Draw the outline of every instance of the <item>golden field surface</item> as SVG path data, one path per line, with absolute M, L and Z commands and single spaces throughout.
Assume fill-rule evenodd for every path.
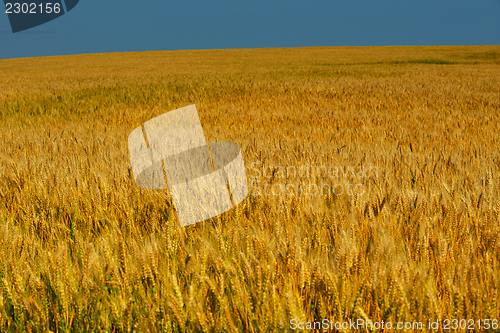
M 321 323 L 321 331 L 335 331 L 335 323 L 359 321 L 388 324 L 380 332 L 394 331 L 398 322 L 406 324 L 406 332 L 429 331 L 428 322 L 440 320 L 438 331 L 444 332 L 445 319 L 465 319 L 467 328 L 496 331 L 500 314 L 500 46 L 471 46 L 463 47 L 357 47 L 178 51 L 88 55 L 0 60 L 0 332 L 290 332 L 302 325 Z M 181 228 L 171 199 L 166 192 L 137 188 L 130 170 L 127 135 L 136 127 L 155 116 L 195 103 L 207 140 L 237 143 L 242 148 L 250 190 L 248 197 L 234 209 L 215 218 Z M 346 325 L 337 331 L 355 331 Z M 371 331 L 369 324 L 356 331 Z

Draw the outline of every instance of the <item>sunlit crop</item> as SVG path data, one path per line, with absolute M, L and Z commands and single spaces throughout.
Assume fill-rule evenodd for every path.
M 304 322 L 357 320 L 428 323 L 428 319 L 500 319 L 500 47 L 402 47 L 229 50 L 131 53 L 0 60 L 0 332 L 292 332 L 290 321 Z M 247 198 L 233 210 L 210 220 L 181 229 L 169 193 L 141 189 L 133 183 L 126 139 L 130 131 L 154 116 L 195 103 L 208 141 L 234 142 L 242 148 L 249 182 L 257 179 Z M 264 191 L 276 184 L 322 184 L 362 184 L 363 193 L 312 193 Z M 285 175 L 278 170 L 307 165 L 378 170 L 365 178 L 341 171 L 337 177 Z

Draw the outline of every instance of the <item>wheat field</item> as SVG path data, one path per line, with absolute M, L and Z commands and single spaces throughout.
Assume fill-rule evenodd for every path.
M 472 320 L 476 330 L 486 331 L 485 320 L 489 319 L 491 332 L 500 318 L 500 72 L 500 46 L 452 47 L 356 47 L 178 51 L 87 55 L 0 60 L 0 332 L 291 332 L 300 324 L 311 332 L 350 331 L 466 332 L 468 328 L 444 329 L 445 319 Z M 251 194 L 233 210 L 211 219 L 181 229 L 169 194 L 136 187 L 131 171 L 126 138 L 133 129 L 155 116 L 195 103 L 207 141 L 233 142 L 241 146 Z M 355 330 L 350 327 L 314 327 L 325 319 L 333 324 L 359 320 L 372 323 Z M 372 327 L 381 322 L 412 323 L 404 329 Z M 427 323 L 440 319 L 439 329 L 433 331 Z M 310 168 L 309 175 L 291 172 Z M 319 186 L 319 193 L 303 189 Z M 349 184 L 358 186 L 340 193 Z

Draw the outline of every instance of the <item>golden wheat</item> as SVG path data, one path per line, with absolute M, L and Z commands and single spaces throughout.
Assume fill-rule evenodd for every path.
M 500 190 L 499 117 L 500 107 L 500 48 L 496 46 L 472 47 L 396 47 L 269 49 L 155 52 L 0 60 L 0 304 L 0 332 L 290 332 L 290 321 L 315 322 L 326 319 L 338 322 L 361 319 L 372 322 L 423 322 L 426 331 L 428 319 L 500 319 Z M 207 140 L 236 142 L 242 149 L 249 181 L 261 181 L 235 210 L 201 223 L 181 229 L 169 194 L 137 188 L 133 180 L 128 159 L 127 136 L 131 130 L 150 118 L 188 104 L 197 104 Z M 330 185 L 360 182 L 365 192 L 313 195 L 264 192 L 266 184 L 275 191 L 282 184 L 296 184 L 303 189 L 326 182 Z M 278 166 L 299 168 L 306 165 L 342 167 L 339 177 L 280 175 Z M 377 168 L 370 176 L 361 178 L 347 170 L 364 166 Z

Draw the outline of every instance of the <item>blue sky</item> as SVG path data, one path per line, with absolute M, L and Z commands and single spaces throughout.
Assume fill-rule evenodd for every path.
M 0 59 L 10 58 L 93 53 L 162 50 L 328 46 L 417 45 L 500 45 L 500 0 L 268 0 L 155 0 L 141 1 L 119 0 L 82 0 L 73 10 L 57 19 L 26 31 L 13 34 L 5 10 L 0 11 Z

